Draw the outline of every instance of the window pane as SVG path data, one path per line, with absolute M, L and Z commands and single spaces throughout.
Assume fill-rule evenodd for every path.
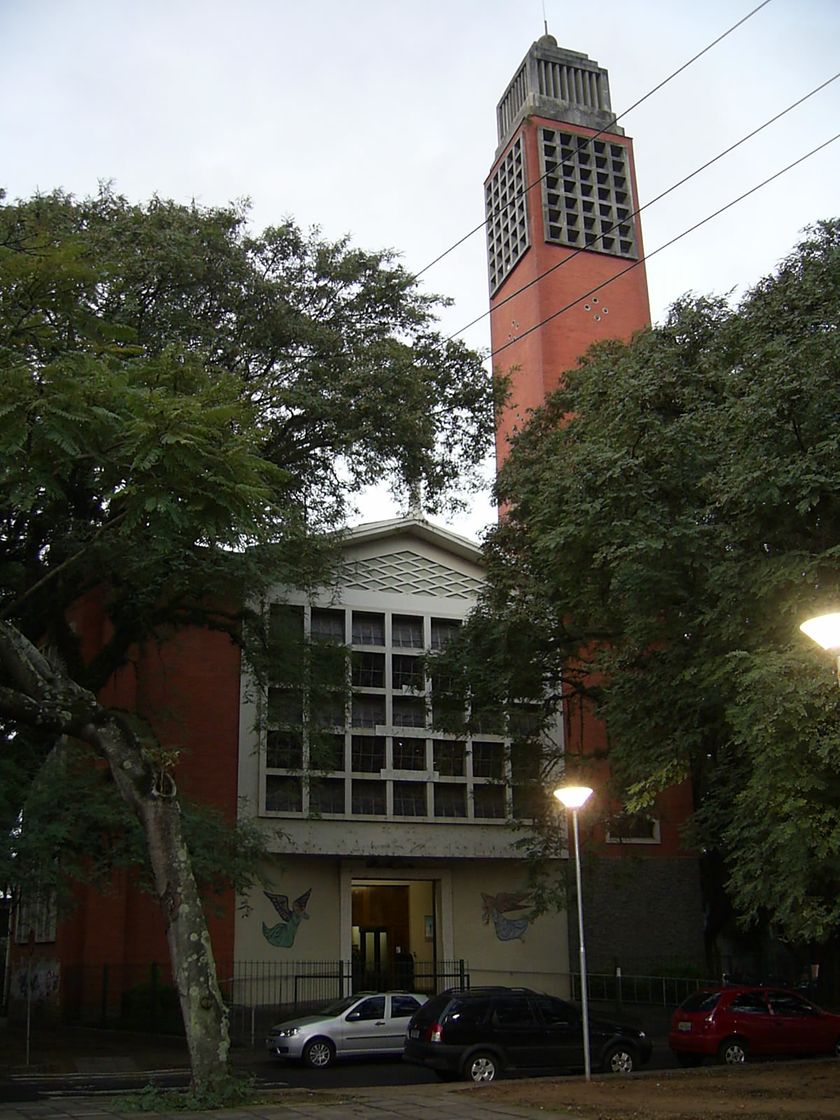
M 458 631 L 460 627 L 460 623 L 455 620 L 431 619 L 431 648 L 437 650 L 442 649 Z
M 503 787 L 491 785 L 479 785 L 474 787 L 474 814 L 475 818 L 494 819 L 503 819 L 505 815 L 505 792 Z
M 343 695 L 339 694 L 321 694 L 320 697 L 311 697 L 311 714 L 312 726 L 316 728 L 333 727 L 344 727 L 346 715 Z
M 323 733 L 314 733 L 310 735 L 309 752 L 310 768 L 313 770 L 330 771 L 344 770 L 344 751 L 345 743 L 343 734 L 339 735 L 334 735 Z
M 352 703 L 352 726 L 357 727 L 374 727 L 385 723 L 385 696 L 380 697 L 366 696 L 354 696 Z
M 478 741 L 472 741 L 472 768 L 474 776 L 479 777 L 501 779 L 504 773 L 504 747 L 501 743 Z
M 354 611 L 352 618 L 352 644 L 362 645 L 384 646 L 384 615 Z
M 280 731 L 274 730 L 267 733 L 266 765 L 271 768 L 292 769 L 299 769 L 302 765 L 303 760 L 302 745 L 302 734 L 298 731 Z
M 393 725 L 399 727 L 417 727 L 421 728 L 426 726 L 426 706 L 424 700 L 401 697 L 393 697 Z
M 462 785 L 436 784 L 434 788 L 434 816 L 439 817 L 459 818 L 466 817 L 466 787 Z
M 377 773 L 385 767 L 385 738 L 369 736 L 352 736 L 352 770 L 357 772 L 370 773 Z
M 392 683 L 394 689 L 406 688 L 416 691 L 422 691 L 425 686 L 425 678 L 422 658 L 395 654 L 392 658 Z
M 386 783 L 382 781 L 366 781 L 354 780 L 352 784 L 352 814 L 385 815 L 386 809 L 386 796 L 385 789 Z
M 285 725 L 300 726 L 303 721 L 303 709 L 302 694 L 299 690 L 275 687 L 270 687 L 268 693 L 268 722 L 270 726 Z
M 345 639 L 345 618 L 344 611 L 313 608 L 311 614 L 311 638 L 323 641 L 331 641 L 343 643 Z
M 394 807 L 393 811 L 395 816 L 427 816 L 426 793 L 426 785 L 422 782 L 413 781 L 411 782 L 395 782 L 393 794 L 394 800 Z
M 266 802 L 265 806 L 267 811 L 290 812 L 302 812 L 302 791 L 301 782 L 299 778 L 267 776 L 266 781 Z
M 423 649 L 423 621 L 421 617 L 393 615 L 392 620 L 392 645 L 396 647 Z
M 309 806 L 311 812 L 323 814 L 343 814 L 345 810 L 345 782 L 341 779 L 313 779 L 310 784 Z
M 403 738 L 393 738 L 393 768 L 399 770 L 415 770 L 422 771 L 427 769 L 426 756 L 426 743 L 425 739 Z
M 442 740 L 435 740 L 434 745 L 434 769 L 443 775 L 452 776 L 465 776 L 465 743 Z
M 377 653 L 354 651 L 352 658 L 352 683 L 354 687 L 385 688 L 385 654 Z

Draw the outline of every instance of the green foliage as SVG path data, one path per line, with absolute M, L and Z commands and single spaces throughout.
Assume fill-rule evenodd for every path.
M 785 262 L 732 309 L 724 300 L 686 297 L 673 307 L 664 326 L 641 333 L 627 346 L 614 341 L 593 349 L 517 438 L 498 482 L 498 496 L 510 512 L 488 541 L 489 583 L 478 613 L 464 636 L 476 675 L 503 696 L 516 694 L 512 682 L 525 664 L 533 685 L 558 697 L 583 691 L 606 722 L 614 789 L 632 813 L 649 807 L 660 790 L 690 777 L 699 809 L 692 836 L 695 844 L 723 855 L 736 908 L 745 921 L 764 921 L 786 938 L 823 940 L 837 927 L 840 889 L 839 695 L 827 661 L 796 629 L 802 619 L 840 601 L 840 222 L 818 226 Z
M 367 252 L 300 231 L 291 221 L 255 234 L 242 207 L 204 209 L 157 199 L 135 206 L 105 186 L 94 198 L 80 199 L 58 192 L 0 206 L 0 616 L 47 651 L 53 664 L 81 687 L 98 693 L 139 645 L 167 641 L 178 627 L 191 624 L 225 630 L 261 666 L 272 637 L 246 623 L 245 599 L 256 602 L 268 584 L 303 586 L 327 582 L 339 530 L 360 487 L 387 478 L 402 495 L 421 484 L 430 509 L 448 499 L 455 484 L 468 483 L 491 440 L 494 396 L 479 355 L 435 332 L 438 297 L 423 294 L 390 252 Z M 62 777 L 74 790 L 51 815 L 56 787 L 51 768 L 35 778 L 55 743 L 32 732 L 32 708 L 18 703 L 21 681 L 8 665 L 0 664 L 0 718 L 5 719 L 0 764 L 0 825 L 14 842 L 0 859 L 7 882 L 43 858 L 44 875 L 99 876 L 135 848 L 135 836 L 103 774 L 74 764 Z M 185 807 L 195 862 L 206 883 L 216 882 L 223 853 L 229 879 L 242 883 L 255 841 Z M 99 641 L 88 642 L 71 615 L 90 596 L 105 612 Z M 155 727 L 146 728 L 148 751 L 171 752 L 174 744 L 154 743 Z M 103 832 L 112 846 L 96 850 Z M 24 807 L 24 828 L 14 828 Z
M 259 1100 L 255 1078 L 229 1075 L 200 1090 L 183 1090 L 162 1089 L 150 1084 L 138 1093 L 123 1096 L 114 1102 L 115 1110 L 130 1113 L 159 1113 L 213 1111 L 257 1104 Z

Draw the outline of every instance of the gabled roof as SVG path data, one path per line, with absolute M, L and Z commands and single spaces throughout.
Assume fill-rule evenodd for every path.
M 439 547 L 474 563 L 482 564 L 481 550 L 478 544 L 447 529 L 415 516 L 408 516 L 375 522 L 367 522 L 351 528 L 344 535 L 345 545 L 370 543 L 396 536 L 412 535 L 429 544 Z

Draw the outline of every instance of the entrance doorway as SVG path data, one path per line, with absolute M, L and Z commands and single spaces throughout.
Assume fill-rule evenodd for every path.
M 352 934 L 353 984 L 355 990 L 425 990 L 427 979 L 434 979 L 436 956 L 434 885 L 432 881 L 369 881 L 353 880 L 352 885 Z

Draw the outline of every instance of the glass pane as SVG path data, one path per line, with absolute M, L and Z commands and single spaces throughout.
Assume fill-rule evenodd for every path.
M 505 792 L 503 787 L 491 785 L 479 785 L 474 787 L 474 814 L 475 818 L 494 819 L 501 819 L 505 817 Z
M 385 723 L 385 697 L 354 696 L 352 703 L 352 723 L 354 727 L 374 727 Z
M 345 639 L 345 618 L 344 611 L 313 608 L 311 614 L 311 638 L 323 641 L 330 641 L 343 643 Z
M 400 770 L 426 770 L 427 766 L 426 759 L 426 740 L 410 738 L 393 738 L 393 768 Z
M 426 785 L 422 782 L 413 781 L 411 782 L 395 782 L 393 794 L 394 800 L 394 807 L 393 811 L 395 816 L 427 816 L 426 795 Z
M 354 611 L 352 618 L 352 644 L 362 645 L 384 646 L 384 615 Z
M 385 653 L 378 653 L 354 651 L 352 658 L 352 683 L 354 687 L 385 688 Z
M 269 725 L 288 724 L 299 726 L 303 723 L 303 708 L 302 693 L 297 689 L 270 687 L 268 693 L 268 711 L 267 715 Z
M 434 745 L 434 769 L 441 774 L 449 776 L 465 776 L 465 743 L 443 740 L 435 740 Z
M 460 624 L 457 620 L 431 619 L 431 648 L 437 650 L 442 649 L 460 629 Z
M 472 744 L 472 768 L 474 776 L 479 777 L 502 779 L 504 772 L 504 747 L 502 743 L 475 741 Z
M 309 803 L 311 812 L 323 814 L 343 814 L 345 810 L 345 782 L 341 779 L 313 779 L 310 784 L 310 790 Z
M 298 769 L 302 766 L 303 757 L 302 750 L 302 736 L 300 731 L 268 731 L 267 738 L 266 763 L 269 768 Z
M 352 784 L 352 814 L 385 815 L 386 809 L 386 802 L 385 781 L 366 781 L 354 780 Z
M 459 818 L 466 817 L 466 787 L 462 785 L 438 784 L 434 788 L 434 816 L 439 817 Z
M 394 615 L 392 619 L 392 645 L 396 647 L 411 648 L 423 648 L 423 619 L 419 617 Z
M 366 736 L 352 736 L 352 760 L 351 765 L 353 771 L 367 773 L 377 773 L 385 767 L 385 739 L 380 737 Z
M 417 727 L 421 728 L 426 726 L 426 706 L 424 700 L 401 697 L 393 697 L 393 725 L 399 727 Z
M 302 792 L 301 781 L 297 778 L 268 776 L 266 780 L 266 788 L 265 807 L 267 811 L 290 812 L 302 812 Z
M 392 655 L 392 684 L 394 689 L 410 689 L 416 691 L 422 691 L 425 686 L 425 678 L 422 658 L 402 655 Z

